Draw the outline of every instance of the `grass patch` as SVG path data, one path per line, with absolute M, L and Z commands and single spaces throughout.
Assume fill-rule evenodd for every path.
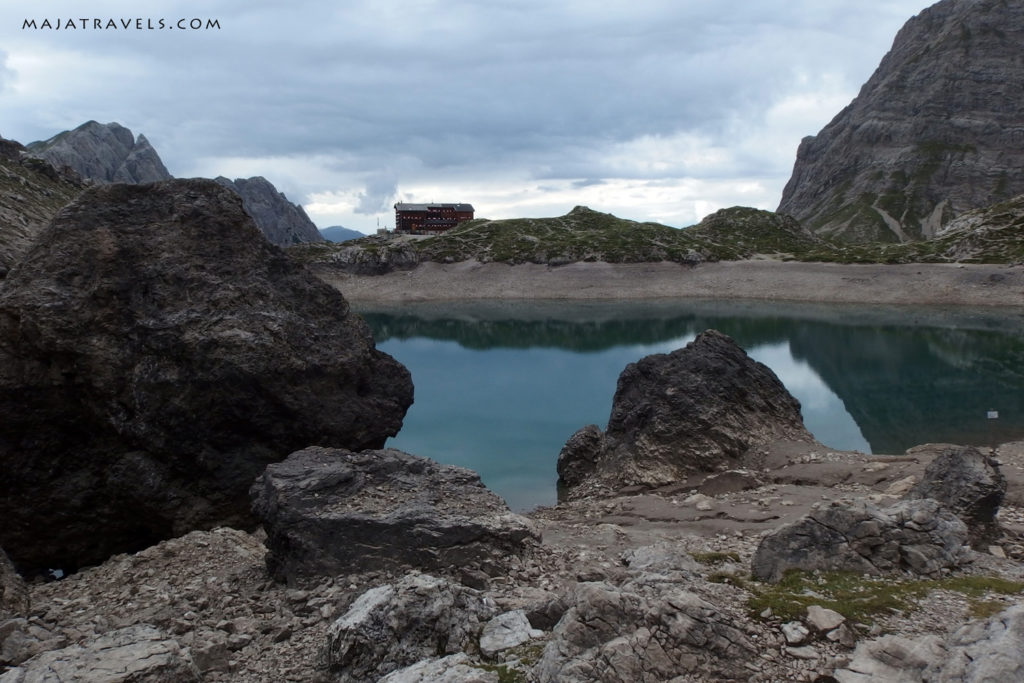
M 846 572 L 828 572 L 816 574 L 791 569 L 777 584 L 749 584 L 745 587 L 753 594 L 746 603 L 750 614 L 754 618 L 768 608 L 775 617 L 785 620 L 800 619 L 809 605 L 818 605 L 838 612 L 853 622 L 870 623 L 874 617 L 891 612 L 906 612 L 912 610 L 918 601 L 934 590 L 946 590 L 963 594 L 972 599 L 972 615 L 978 610 L 978 616 L 995 613 L 1006 607 L 1003 603 L 981 600 L 985 596 L 995 594 L 1012 595 L 1024 592 L 1024 583 L 994 577 L 976 576 L 964 576 L 935 580 L 898 580 L 891 577 L 876 577 Z
M 740 562 L 740 557 L 738 553 L 734 552 L 706 552 L 692 553 L 691 556 L 694 560 L 701 564 L 712 566 L 719 565 L 729 562 Z

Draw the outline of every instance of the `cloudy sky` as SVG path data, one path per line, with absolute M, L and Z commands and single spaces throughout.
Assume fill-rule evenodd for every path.
M 562 215 L 578 204 L 633 219 L 686 227 L 718 208 L 737 205 L 776 207 L 802 137 L 816 132 L 858 93 L 906 20 L 932 3 L 927 0 L 600 0 L 209 0 L 199 1 L 41 0 L 35 3 L 2 3 L 0 10 L 0 135 L 28 144 L 91 120 L 116 121 L 148 137 L 174 176 L 266 176 L 321 227 L 338 224 L 368 232 L 392 223 L 394 201 L 471 202 L 481 218 Z

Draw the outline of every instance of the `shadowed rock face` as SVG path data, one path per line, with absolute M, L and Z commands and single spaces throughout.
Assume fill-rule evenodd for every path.
M 172 178 L 155 150 L 143 135 L 135 137 L 131 130 L 116 123 L 100 124 L 95 121 L 89 121 L 70 131 L 65 131 L 45 141 L 30 143 L 27 147 L 31 155 L 49 162 L 59 169 L 66 167 L 70 168 L 86 179 L 99 183 L 145 183 L 166 180 Z
M 208 180 L 176 180 L 150 185 L 112 185 L 90 189 L 55 218 L 7 281 L 0 299 L 0 496 L 0 543 L 21 569 L 48 567 L 72 568 L 197 528 L 219 525 L 250 525 L 248 487 L 266 465 L 312 443 L 356 449 L 379 447 L 399 429 L 413 392 L 408 370 L 376 349 L 367 326 L 349 311 L 345 298 L 263 240 L 235 194 Z
M 390 449 L 358 452 L 313 447 L 291 454 L 285 461 L 270 465 L 252 487 L 253 505 L 267 532 L 267 565 L 272 578 L 290 582 L 300 578 L 333 576 L 347 572 L 410 566 L 423 570 L 442 570 L 451 566 L 502 568 L 510 557 L 525 552 L 528 541 L 539 540 L 539 535 L 524 517 L 510 513 L 503 501 L 484 487 L 475 472 Z
M 802 422 L 799 404 L 768 367 L 749 358 L 732 339 L 714 330 L 707 330 L 682 349 L 666 354 L 655 354 L 628 365 L 620 375 L 607 428 L 604 432 L 590 424 L 571 436 L 559 456 L 557 473 L 571 497 L 607 493 L 629 486 L 657 486 L 673 483 L 694 473 L 734 467 L 754 449 L 780 439 L 811 439 Z
M 891 50 L 854 100 L 817 135 L 803 139 L 778 211 L 794 216 L 815 233 L 852 241 L 904 241 L 932 236 L 951 219 L 964 211 L 1003 201 L 1024 192 L 1024 179 L 1018 171 L 1024 158 L 1024 130 L 1020 128 L 1019 107 L 1022 94 L 1021 62 L 1016 57 L 1024 37 L 1024 5 L 1000 0 L 942 0 L 909 20 L 896 37 Z

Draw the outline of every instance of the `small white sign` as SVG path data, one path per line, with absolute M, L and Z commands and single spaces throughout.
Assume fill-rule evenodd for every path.
M 1000 416 L 999 415 L 998 411 L 993 410 L 989 410 L 988 412 L 987 410 L 987 418 L 990 419 L 996 419 Z

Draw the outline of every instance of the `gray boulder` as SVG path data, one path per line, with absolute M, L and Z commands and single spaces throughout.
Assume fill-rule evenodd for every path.
M 174 180 L 150 185 L 94 186 L 59 214 L 8 278 L 0 295 L 0 495 L 0 542 L 19 568 L 77 567 L 199 528 L 254 525 L 247 491 L 266 465 L 312 443 L 357 449 L 379 447 L 399 429 L 414 392 L 408 370 L 375 347 L 370 331 L 337 292 L 261 238 L 237 196 L 209 180 Z
M 49 162 L 57 169 L 70 168 L 83 178 L 99 183 L 146 183 L 168 180 L 172 177 L 154 149 L 143 135 L 135 137 L 131 130 L 117 123 L 100 124 L 95 121 L 89 121 L 70 131 L 65 131 L 47 140 L 30 143 L 27 147 L 29 154 Z
M 497 611 L 494 605 L 484 599 L 480 593 L 449 581 L 424 574 L 410 574 L 397 583 L 380 586 L 367 591 L 354 602 L 346 613 L 329 627 L 323 657 L 327 667 L 339 683 L 373 680 L 426 659 L 461 653 L 473 648 L 484 625 Z
M 287 246 L 295 244 L 326 241 L 300 206 L 289 201 L 285 195 L 277 190 L 273 184 L 260 175 L 246 179 L 238 178 L 232 181 L 224 177 L 215 177 L 215 182 L 233 191 L 241 197 L 244 209 L 249 214 L 268 241 L 279 246 Z
M 905 495 L 905 499 L 917 499 L 930 498 L 936 500 L 959 517 L 967 526 L 971 545 L 977 548 L 988 545 L 1001 534 L 996 515 L 1006 493 L 1007 482 L 995 460 L 972 447 L 952 447 L 944 450 L 929 463 L 920 481 Z
M 84 643 L 42 653 L 0 676 L 0 683 L 56 683 L 64 681 L 78 683 L 182 683 L 201 680 L 199 672 L 193 663 L 188 651 L 167 635 L 149 625 L 138 625 L 111 631 Z
M 750 673 L 742 663 L 755 656 L 753 644 L 741 630 L 732 625 L 729 617 L 693 593 L 678 589 L 646 591 L 639 585 L 634 591 L 629 584 L 621 588 L 604 583 L 583 583 L 577 585 L 572 598 L 572 606 L 557 625 L 533 673 L 540 683 L 590 683 L 594 681 L 632 683 L 655 683 L 686 675 L 702 680 L 746 679 Z
M 291 454 L 285 461 L 270 465 L 252 487 L 253 508 L 267 532 L 267 566 L 274 579 L 287 582 L 302 577 L 328 576 L 391 567 L 409 566 L 424 570 L 442 570 L 453 566 L 501 566 L 509 557 L 523 552 L 528 541 L 540 539 L 529 520 L 511 513 L 502 500 L 483 486 L 477 474 L 465 469 L 438 463 L 392 449 L 357 452 L 313 447 Z
M 763 538 L 753 557 L 751 573 L 756 579 L 777 582 L 788 569 L 835 571 L 850 571 L 873 574 L 907 571 L 922 575 L 931 575 L 958 565 L 963 557 L 963 547 L 967 540 L 967 529 L 963 522 L 933 499 L 900 502 L 885 509 L 863 502 L 849 504 L 832 503 L 780 528 Z
M 380 679 L 377 683 L 500 683 L 499 673 L 494 671 L 486 670 L 475 665 L 469 657 L 463 653 L 459 653 L 438 659 L 425 660 L 400 670 L 395 671 Z
M 964 625 L 944 639 L 935 635 L 912 638 L 890 635 L 858 644 L 851 662 L 832 674 L 840 683 L 869 683 L 873 681 L 888 681 L 914 683 L 996 683 L 1024 680 L 1024 605 L 1017 604 L 986 620 L 977 620 Z
M 592 424 L 581 429 L 569 439 L 559 455 L 557 467 L 560 480 L 570 498 L 607 493 L 631 486 L 652 487 L 672 483 L 696 473 L 734 468 L 759 448 L 779 439 L 812 439 L 803 425 L 799 404 L 768 367 L 751 359 L 730 337 L 710 329 L 683 348 L 668 354 L 651 355 L 627 366 L 620 375 L 607 428 L 604 432 Z

